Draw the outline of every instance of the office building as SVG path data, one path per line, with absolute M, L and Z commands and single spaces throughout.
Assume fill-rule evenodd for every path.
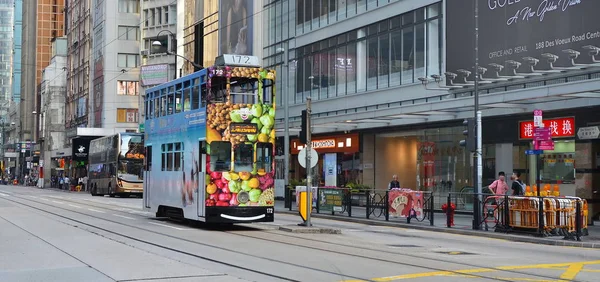
M 317 178 L 325 186 L 359 185 L 384 190 L 394 174 L 398 175 L 402 187 L 433 191 L 436 198 L 443 199 L 447 194 L 474 191 L 472 154 L 458 143 L 463 137 L 463 119 L 474 117 L 475 52 L 474 1 L 405 0 L 377 1 L 358 0 L 336 1 L 308 0 L 284 1 L 264 1 L 262 10 L 269 17 L 264 20 L 264 65 L 276 69 L 282 79 L 277 81 L 278 137 L 285 134 L 284 112 L 289 108 L 290 179 L 301 180 L 305 172 L 297 163 L 295 156 L 304 146 L 297 139 L 301 113 L 309 95 L 312 99 L 313 143 L 319 155 Z M 527 8 L 528 2 L 516 2 L 502 6 L 499 0 L 479 5 L 479 106 L 483 119 L 483 186 L 489 185 L 501 170 L 510 175 L 513 170 L 521 173 L 528 184 L 535 183 L 541 170 L 541 184 L 560 185 L 561 193 L 587 199 L 594 216 L 600 213 L 597 170 L 600 151 L 597 134 L 587 136 L 582 133 L 597 131 L 598 119 L 600 81 L 600 35 L 596 13 L 600 6 L 600 2 L 571 1 L 568 10 L 525 21 L 513 15 Z M 533 110 L 542 110 L 545 126 L 550 128 L 553 146 L 543 151 L 537 163 L 535 155 L 525 155 L 533 148 Z

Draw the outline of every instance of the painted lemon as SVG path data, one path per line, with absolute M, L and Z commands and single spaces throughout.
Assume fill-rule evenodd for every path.
M 254 189 L 259 187 L 260 184 L 258 178 L 251 178 L 248 183 L 249 187 Z
M 269 136 L 267 134 L 261 133 L 260 135 L 259 133 L 258 140 L 259 142 L 263 142 L 265 143 L 269 141 Z
M 239 179 L 240 178 L 238 174 L 234 172 L 230 172 L 232 173 L 229 173 L 229 176 L 232 181 L 235 181 Z
M 216 130 L 212 128 L 208 128 L 207 131 L 207 137 L 206 139 L 208 144 L 209 144 L 213 141 L 221 141 L 222 139 L 222 137 L 220 133 Z
M 270 136 L 268 137 L 272 138 L 276 138 L 275 129 L 272 129 L 270 133 Z

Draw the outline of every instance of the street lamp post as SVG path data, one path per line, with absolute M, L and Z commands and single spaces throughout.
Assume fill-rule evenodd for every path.
M 161 30 L 156 36 L 155 38 L 156 40 L 152 42 L 152 46 L 161 47 L 162 43 L 158 40 L 158 37 L 164 32 L 166 32 L 170 34 L 171 38 L 171 48 L 175 49 L 176 48 L 175 43 L 175 34 L 168 30 Z M 173 80 L 177 78 L 177 56 L 174 56 L 174 76 Z M 166 54 L 171 54 L 171 52 L 167 49 L 170 47 L 166 46 L 167 50 Z
M 474 115 L 476 122 L 476 151 L 475 155 L 476 161 L 476 167 L 474 175 L 475 179 L 474 183 L 477 192 L 475 197 L 473 229 L 480 229 L 481 218 L 482 214 L 480 208 L 482 188 L 482 171 L 483 167 L 482 160 L 482 129 L 481 112 L 479 109 L 479 38 L 479 1 L 474 0 L 474 47 L 475 65 L 474 96 Z
M 289 44 L 285 43 L 287 44 L 286 48 L 278 48 L 277 52 L 284 52 L 284 61 L 283 66 L 286 70 L 283 72 L 282 83 L 282 92 L 284 111 L 284 187 L 287 187 L 289 184 L 290 148 L 289 116 L 289 86 L 288 82 L 289 78 L 289 54 L 288 50 Z
M 199 69 L 203 69 L 204 67 L 196 63 L 185 57 L 178 54 L 177 55 L 176 47 L 176 43 L 175 34 L 168 30 L 161 30 L 155 37 L 156 40 L 152 42 L 152 46 L 160 47 L 164 45 L 158 40 L 158 38 L 162 32 L 166 32 L 170 34 L 171 38 L 171 47 L 174 51 L 168 50 L 168 46 L 166 46 L 167 50 L 166 53 L 170 55 L 173 55 L 175 60 L 174 73 L 174 79 L 178 78 L 177 77 L 177 57 L 179 57 L 183 59 L 191 64 L 196 68 Z

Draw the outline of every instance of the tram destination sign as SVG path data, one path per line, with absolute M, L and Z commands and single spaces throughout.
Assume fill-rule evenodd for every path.
M 253 123 L 231 123 L 230 126 L 230 133 L 233 134 L 258 134 L 259 130 L 257 125 Z
M 507 61 L 515 61 L 523 64 L 517 71 L 528 68 L 529 64 L 522 58 L 531 57 L 540 61 L 534 68 L 540 70 L 549 69 L 548 58 L 556 58 L 555 66 L 571 66 L 570 54 L 579 53 L 576 63 L 588 64 L 593 62 L 590 52 L 600 46 L 600 18 L 597 13 L 600 9 L 600 1 L 595 0 L 479 0 L 479 66 L 489 69 L 483 76 L 494 75 L 497 69 L 494 64 L 505 66 L 501 73 L 505 75 L 514 70 Z M 456 73 L 458 69 L 473 70 L 475 57 L 474 50 L 474 1 L 446 1 L 447 49 L 447 71 Z M 474 74 L 470 74 L 469 80 L 473 79 Z

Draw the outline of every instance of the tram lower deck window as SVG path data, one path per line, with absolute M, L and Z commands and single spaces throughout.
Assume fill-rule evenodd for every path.
M 231 171 L 231 143 L 222 141 L 213 141 L 210 145 L 210 168 L 212 172 L 219 171 Z

